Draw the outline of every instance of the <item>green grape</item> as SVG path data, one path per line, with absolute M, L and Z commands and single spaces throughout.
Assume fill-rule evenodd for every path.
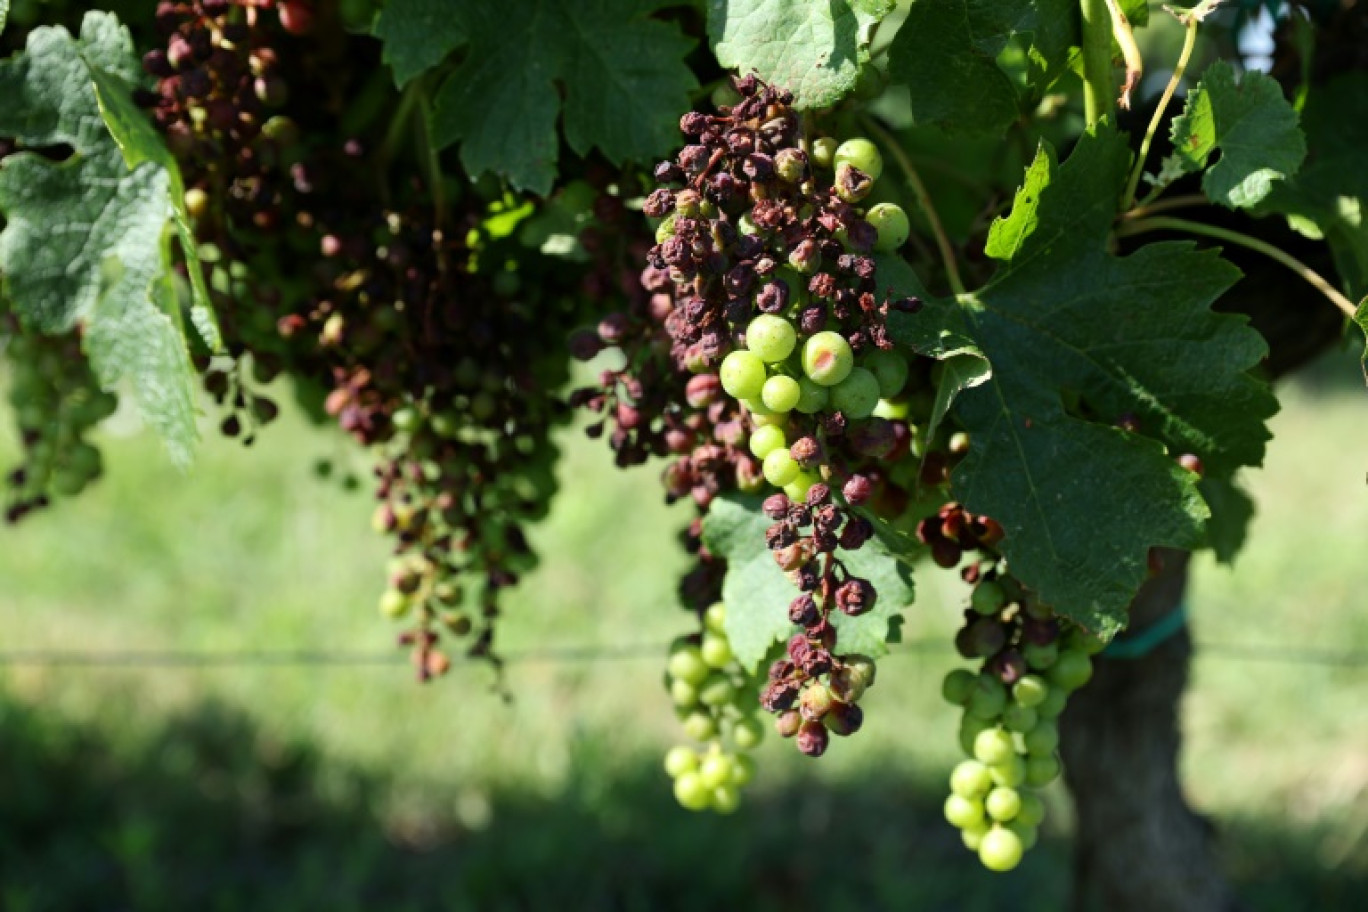
M 792 324 L 782 317 L 770 314 L 761 314 L 752 320 L 746 329 L 746 345 L 749 350 L 765 362 L 776 363 L 784 360 L 791 354 L 796 345 L 796 332 Z
M 965 753 L 972 755 L 974 751 L 974 745 L 978 735 L 982 732 L 992 727 L 994 723 L 966 712 L 961 721 L 959 736 L 961 746 Z
M 699 700 L 699 694 L 696 686 L 680 678 L 675 678 L 670 681 L 670 693 L 672 701 L 677 708 L 688 709 L 696 705 Z
M 657 244 L 661 244 L 675 235 L 675 223 L 679 213 L 673 212 L 669 212 L 659 223 L 656 227 L 654 236 Z
M 1034 708 L 1039 706 L 1046 701 L 1050 693 L 1050 688 L 1044 679 L 1036 675 L 1028 674 L 1017 681 L 1012 688 L 1012 695 L 1015 702 L 1020 706 Z
M 880 398 L 878 381 L 872 373 L 864 368 L 856 367 L 851 370 L 845 379 L 830 388 L 830 409 L 841 412 L 848 420 L 859 420 L 871 416 Z
M 947 821 L 953 825 L 962 829 L 981 825 L 984 820 L 985 812 L 983 802 L 976 799 L 970 799 L 953 793 L 946 798 L 943 808 L 944 815 Z
M 1005 825 L 1008 830 L 1017 835 L 1021 841 L 1023 852 L 1028 851 L 1038 843 L 1038 826 L 1023 824 L 1019 818 Z
M 803 347 L 802 362 L 804 372 L 813 381 L 823 386 L 830 387 L 834 386 L 849 376 L 854 367 L 854 355 L 847 340 L 838 333 L 830 331 L 821 331 L 808 338 Z
M 686 716 L 682 722 L 682 727 L 686 735 L 696 741 L 708 741 L 717 735 L 717 724 L 711 715 L 703 711 L 695 711 Z
M 702 760 L 698 768 L 698 773 L 701 781 L 707 788 L 712 789 L 730 782 L 732 777 L 732 767 L 730 758 L 726 754 L 716 753 L 709 753 Z
M 1089 655 L 1094 655 L 1103 651 L 1108 644 L 1099 638 L 1092 635 L 1080 628 L 1075 627 L 1066 635 L 1064 644 L 1066 649 L 1079 650 Z
M 788 413 L 778 413 L 766 406 L 762 398 L 757 398 L 741 400 L 751 417 L 753 424 L 758 428 L 770 426 L 776 426 L 782 428 L 787 423 Z
M 735 723 L 732 734 L 733 741 L 738 748 L 744 750 L 751 750 L 758 746 L 763 739 L 764 726 L 756 719 L 751 717 L 744 717 Z
M 728 640 L 725 636 L 712 632 L 707 632 L 703 636 L 700 648 L 700 654 L 706 664 L 715 669 L 725 668 L 733 659 L 733 653 Z
M 1043 821 L 1045 814 L 1044 804 L 1038 795 L 1030 791 L 1023 791 L 1019 793 L 1021 806 L 1014 822 L 1023 827 L 1035 828 Z
M 906 358 L 897 351 L 877 349 L 862 358 L 862 365 L 873 374 L 878 383 L 881 400 L 888 400 L 898 395 L 906 385 L 909 376 L 910 368 Z
M 797 380 L 791 377 L 783 375 L 776 375 L 768 378 L 762 389 L 761 398 L 765 405 L 777 413 L 786 413 L 790 411 L 797 405 L 801 398 L 801 389 Z
M 1020 837 L 1010 829 L 995 825 L 980 839 L 979 856 L 982 864 L 991 871 L 1004 872 L 1012 870 L 1020 863 L 1024 850 Z
M 438 412 L 431 417 L 431 427 L 438 436 L 445 438 L 452 438 L 458 434 L 460 427 L 458 419 L 453 414 L 446 412 Z
M 946 675 L 942 683 L 942 696 L 949 704 L 962 706 L 967 703 L 977 683 L 977 675 L 967 669 L 954 669 Z
M 975 798 L 980 799 L 991 790 L 992 784 L 989 769 L 986 765 L 976 760 L 967 759 L 957 764 L 950 777 L 950 787 L 952 792 L 966 798 Z
M 1023 740 L 1026 751 L 1031 755 L 1053 755 L 1058 748 L 1060 739 L 1059 730 L 1057 724 L 1048 720 L 1042 720 L 1032 729 L 1024 735 Z
M 1003 713 L 1003 723 L 1005 728 L 1012 732 L 1023 734 L 1032 730 L 1038 724 L 1037 714 L 1034 709 L 1015 703 L 1007 705 Z
M 984 802 L 984 807 L 988 815 L 997 822 L 1006 822 L 1016 818 L 1020 811 L 1022 804 L 1020 794 L 1016 789 L 1008 787 L 996 787 L 989 792 Z
M 812 486 L 822 481 L 819 475 L 809 472 L 799 472 L 791 481 L 783 486 L 783 491 L 790 500 L 796 503 L 804 503 L 808 493 Z
M 747 755 L 737 755 L 732 757 L 732 773 L 731 784 L 740 787 L 747 785 L 753 780 L 756 770 L 756 765 L 754 759 Z
M 1002 713 L 1007 704 L 1007 694 L 1005 686 L 996 678 L 987 674 L 978 674 L 975 679 L 974 688 L 970 695 L 967 708 L 969 713 L 984 719 L 995 719 Z
M 687 810 L 700 811 L 709 807 L 712 798 L 711 791 L 703 783 L 697 772 L 686 772 L 675 779 L 673 789 L 677 802 Z
M 1055 664 L 1045 672 L 1045 676 L 1050 683 L 1067 692 L 1080 688 L 1090 680 L 1093 671 L 1091 659 L 1087 653 L 1080 650 L 1069 649 L 1061 652 Z
M 417 430 L 422 422 L 421 416 L 415 409 L 408 407 L 403 407 L 394 412 L 391 419 L 395 429 L 403 433 L 411 433 Z
M 811 157 L 814 164 L 821 168 L 831 168 L 834 164 L 834 157 L 839 144 L 834 137 L 823 136 L 813 140 L 811 147 Z
M 877 180 L 881 176 L 883 169 L 882 157 L 877 147 L 866 138 L 852 138 L 841 143 L 834 152 L 833 163 L 836 167 L 843 163 L 849 164 L 863 172 L 873 180 Z
M 1047 785 L 1058 777 L 1061 771 L 1061 764 L 1056 755 L 1047 755 L 1043 756 L 1031 755 L 1025 760 L 1025 782 L 1032 787 L 1038 788 Z
M 716 812 L 722 814 L 731 814 L 739 807 L 740 799 L 739 789 L 730 784 L 724 784 L 713 789 L 710 800 L 711 808 Z
M 725 632 L 725 620 L 726 612 L 725 603 L 718 601 L 709 606 L 704 613 L 703 618 L 705 629 L 721 634 Z
M 875 250 L 883 252 L 892 252 L 903 246 L 910 234 L 910 223 L 906 212 L 896 204 L 885 202 L 877 204 L 869 209 L 865 217 L 875 228 L 877 232 Z
M 906 420 L 910 413 L 909 402 L 905 399 L 880 399 L 873 412 L 873 417 L 882 418 L 888 420 Z
M 1008 762 L 1012 758 L 1016 756 L 1014 743 L 1009 733 L 1000 728 L 993 727 L 980 732 L 975 739 L 973 752 L 976 759 L 990 767 Z
M 985 820 L 980 824 L 973 827 L 961 829 L 961 836 L 963 843 L 969 850 L 977 852 L 981 844 L 982 837 L 987 834 L 991 827 L 990 823 Z
M 407 614 L 412 605 L 411 597 L 396 589 L 386 589 L 381 597 L 379 605 L 381 614 L 392 619 L 398 619 Z
M 667 662 L 667 671 L 671 677 L 685 681 L 690 684 L 699 685 L 707 678 L 711 670 L 704 660 L 698 647 L 691 644 L 682 644 L 672 649 Z
M 762 468 L 765 479 L 771 484 L 777 487 L 783 487 L 796 479 L 801 470 L 799 465 L 787 449 L 776 449 L 764 457 Z
M 671 777 L 675 779 L 686 773 L 694 772 L 698 767 L 698 758 L 695 752 L 688 746 L 681 745 L 671 748 L 666 754 L 664 760 L 664 768 Z
M 974 611 L 979 614 L 985 616 L 997 615 L 1005 605 L 1007 600 L 1005 592 L 1000 584 L 991 580 L 983 580 L 974 588 L 971 598 L 971 604 Z
M 1011 788 L 1016 788 L 1026 781 L 1027 773 L 1027 761 L 1017 754 L 1013 754 L 1007 761 L 989 767 L 990 777 L 996 785 Z
M 1058 647 L 1054 644 L 1039 645 L 1028 643 L 1022 647 L 1022 654 L 1029 667 L 1038 671 L 1043 671 L 1051 667 L 1056 661 L 1058 657 Z
M 803 414 L 814 414 L 827 408 L 829 401 L 829 393 L 826 387 L 806 376 L 798 378 L 800 397 L 793 408 Z
M 748 350 L 735 350 L 724 357 L 719 370 L 719 379 L 725 391 L 736 399 L 752 399 L 759 396 L 766 378 L 766 372 L 764 364 L 760 357 Z
M 735 695 L 735 688 L 728 676 L 718 673 L 713 673 L 708 678 L 699 688 L 699 700 L 706 706 L 717 708 L 731 702 Z

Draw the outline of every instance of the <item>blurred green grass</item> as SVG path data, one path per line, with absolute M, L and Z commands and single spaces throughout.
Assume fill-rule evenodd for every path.
M 952 574 L 922 572 L 904 638 L 945 642 L 944 648 L 902 648 L 884 663 L 862 733 L 813 764 L 772 739 L 760 750 L 761 774 L 736 818 L 707 820 L 673 809 L 658 756 L 678 735 L 652 656 L 590 663 L 529 661 L 509 665 L 510 704 L 496 697 L 488 668 L 460 664 L 444 682 L 419 687 L 405 666 L 266 668 L 0 668 L 0 908 L 605 908 L 775 908 L 1060 909 L 1068 895 L 1068 799 L 1054 791 L 1043 846 L 1009 877 L 986 875 L 938 820 L 943 779 L 955 757 L 954 715 L 938 701 L 939 677 L 955 663 L 948 645 L 964 596 Z M 313 477 L 313 462 L 326 456 L 364 476 L 367 466 L 342 440 L 289 412 L 250 449 L 210 436 L 191 476 L 174 473 L 152 439 L 118 416 L 103 441 L 109 472 L 91 491 L 0 536 L 0 649 L 298 649 L 364 653 L 388 648 L 394 629 L 375 612 L 387 551 L 369 529 L 370 498 Z M 1228 861 L 1252 909 L 1351 908 L 1368 880 L 1368 670 L 1257 662 L 1199 653 L 1186 709 L 1185 781 L 1194 803 L 1220 825 Z M 1199 561 L 1190 602 L 1198 641 L 1368 650 L 1367 568 L 1358 558 L 1368 532 L 1364 477 L 1368 437 L 1356 367 L 1341 357 L 1285 388 L 1266 467 L 1247 479 L 1261 509 L 1235 571 Z M 689 513 L 662 506 L 653 470 L 615 472 L 601 447 L 567 428 L 558 505 L 532 536 L 543 564 L 509 600 L 499 642 L 508 651 L 666 642 L 688 625 L 672 594 L 683 560 L 674 539 Z M 0 435 L 0 462 L 11 460 L 15 440 Z

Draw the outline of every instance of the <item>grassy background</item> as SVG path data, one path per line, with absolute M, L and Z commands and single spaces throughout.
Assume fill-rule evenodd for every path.
M 772 739 L 760 750 L 761 774 L 735 818 L 695 817 L 673 807 L 658 757 L 677 736 L 654 656 L 591 663 L 527 661 L 509 666 L 512 704 L 494 697 L 487 668 L 459 665 L 446 681 L 420 688 L 403 664 L 314 668 L 64 668 L 0 665 L 0 909 L 870 909 L 1061 909 L 1068 895 L 1069 799 L 1055 790 L 1042 844 L 1011 876 L 986 875 L 938 815 L 955 747 L 953 714 L 936 697 L 963 594 L 952 575 L 925 573 L 904 636 L 948 645 L 902 650 L 885 661 L 862 734 L 814 764 Z M 383 652 L 394 633 L 373 607 L 383 581 L 384 543 L 369 532 L 370 499 L 312 476 L 319 456 L 366 468 L 335 435 L 289 414 L 251 450 L 210 436 L 192 476 L 178 476 L 134 421 L 118 415 L 104 438 L 109 473 L 91 492 L 0 535 L 0 649 L 290 649 Z M 1368 669 L 1239 660 L 1214 650 L 1199 653 L 1186 709 L 1185 781 L 1195 804 L 1216 818 L 1227 863 L 1253 909 L 1359 909 L 1368 874 Z M 1199 561 L 1190 605 L 1198 641 L 1368 651 L 1365 467 L 1368 430 L 1356 367 L 1341 357 L 1285 388 L 1266 468 L 1247 479 L 1262 508 L 1235 572 Z M 506 650 L 663 643 L 686 626 L 671 593 L 681 562 L 673 536 L 688 514 L 662 507 L 653 471 L 614 472 L 600 447 L 567 430 L 559 504 L 533 537 L 544 563 L 510 599 L 500 641 Z M 0 435 L 0 461 L 10 462 L 15 441 Z

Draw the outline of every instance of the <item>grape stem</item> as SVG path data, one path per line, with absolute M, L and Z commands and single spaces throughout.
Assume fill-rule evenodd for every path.
M 1173 96 L 1183 76 L 1195 45 L 1198 24 L 1201 18 L 1194 9 L 1192 14 L 1178 17 L 1186 26 L 1185 40 L 1175 68 L 1148 126 L 1121 201 L 1121 210 L 1130 209 L 1134 202 L 1138 186 L 1153 139 L 1163 118 L 1166 108 Z M 1146 203 L 1163 188 L 1156 186 L 1155 193 L 1146 199 Z
M 1086 122 L 1089 127 L 1093 127 L 1112 113 L 1115 100 L 1115 93 L 1112 70 L 1111 44 L 1113 33 L 1111 17 L 1107 9 L 1107 0 L 1080 0 L 1083 33 L 1082 50 L 1084 69 L 1084 98 Z
M 1137 44 L 1130 24 L 1119 4 L 1118 0 L 1106 0 L 1112 24 L 1113 35 L 1122 51 L 1126 69 L 1125 79 L 1117 102 L 1122 109 L 1129 110 L 1131 93 L 1143 76 L 1143 57 Z
M 913 163 L 896 138 L 886 129 L 870 116 L 861 114 L 860 119 L 864 128 L 878 139 L 889 152 L 902 171 L 928 220 L 944 265 L 947 281 L 955 295 L 965 294 L 966 290 L 959 272 L 953 249 L 926 187 Z
M 1261 253 L 1289 268 L 1320 292 L 1351 319 L 1355 316 L 1357 308 L 1349 299 L 1322 276 L 1286 252 L 1268 243 L 1240 232 L 1188 220 L 1170 217 L 1155 217 L 1124 222 L 1116 228 L 1117 237 L 1122 237 L 1163 230 L 1179 231 L 1226 241 Z
M 1123 220 L 1136 220 L 1148 217 L 1162 212 L 1191 207 L 1209 205 L 1210 201 L 1203 193 L 1186 194 L 1156 201 L 1152 203 L 1139 205 L 1124 212 L 1119 218 Z

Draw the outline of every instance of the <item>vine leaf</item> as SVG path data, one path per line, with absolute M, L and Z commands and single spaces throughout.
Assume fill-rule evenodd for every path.
M 889 49 L 889 71 L 894 80 L 907 85 L 912 115 L 916 124 L 937 126 L 949 132 L 1002 133 L 1018 116 L 1021 104 L 1012 79 L 997 65 L 997 58 L 1015 37 L 1027 42 L 1028 81 L 1034 95 L 1040 95 L 1067 67 L 1070 48 L 1078 42 L 1077 9 L 1073 0 L 1001 0 L 992 4 L 967 0 L 915 0 Z
M 371 33 L 383 42 L 382 60 L 391 67 L 396 85 L 401 89 L 410 81 L 443 61 L 450 52 L 465 43 L 466 34 L 457 10 L 448 0 L 390 0 L 380 12 Z
M 74 153 L 60 165 L 30 151 L 9 156 L 0 166 L 0 210 L 8 221 L 0 237 L 0 266 L 10 301 L 25 322 L 42 333 L 60 333 L 83 327 L 83 345 L 98 379 L 106 389 L 128 380 L 144 417 L 161 435 L 175 464 L 188 465 L 196 435 L 192 369 L 172 283 L 167 226 L 173 215 L 171 173 L 151 158 L 130 169 L 102 119 L 93 82 L 92 67 L 124 83 L 138 79 L 139 66 L 130 37 L 113 15 L 93 11 L 84 18 L 78 40 L 62 28 L 40 28 L 29 34 L 24 54 L 0 62 L 0 134 L 13 136 L 25 147 L 70 146 Z
M 1301 116 L 1309 147 L 1307 160 L 1294 179 L 1278 183 L 1258 210 L 1258 214 L 1281 213 L 1298 229 L 1318 239 L 1322 237 L 1332 250 L 1338 272 L 1350 297 L 1357 300 L 1368 294 L 1368 170 L 1363 167 L 1363 150 L 1368 147 L 1368 72 L 1354 71 L 1312 89 Z
M 1244 544 L 1249 524 L 1255 514 L 1255 504 L 1249 494 L 1232 479 L 1209 477 L 1202 480 L 1199 487 L 1203 497 L 1212 512 L 1206 528 L 1206 542 L 1219 563 L 1232 564 Z
M 1110 126 L 1085 135 L 1062 168 L 1049 147 L 1042 145 L 1008 216 L 994 223 L 986 251 L 1002 264 L 990 285 L 959 300 L 933 303 L 916 314 L 890 315 L 890 329 L 897 341 L 917 349 L 930 337 L 973 339 L 992 365 L 991 377 L 959 395 L 953 411 L 971 438 L 970 454 L 952 476 L 952 492 L 969 510 L 994 516 L 1008 532 L 1002 546 L 1016 574 L 1058 610 L 1102 635 L 1124 627 L 1127 605 L 1145 576 L 1149 546 L 1193 547 L 1201 543 L 1209 513 L 1192 474 L 1175 465 L 1177 453 L 1196 453 L 1214 477 L 1228 476 L 1239 465 L 1259 464 L 1268 434 L 1263 420 L 1277 409 L 1268 388 L 1245 373 L 1265 354 L 1265 345 L 1243 317 L 1214 314 L 1208 306 L 1239 277 L 1234 267 L 1188 243 L 1153 243 L 1126 257 L 1112 256 L 1106 246 L 1130 158 L 1126 145 Z M 1147 436 L 1125 432 L 1113 423 L 1126 412 L 1135 415 Z
M 734 653 L 746 669 L 754 673 L 774 643 L 784 641 L 799 629 L 787 617 L 788 604 L 799 593 L 775 561 L 765 542 L 765 529 L 772 523 L 759 508 L 763 498 L 730 494 L 713 500 L 704 523 L 704 540 L 711 553 L 728 561 L 723 588 L 726 631 Z M 837 553 L 850 572 L 870 580 L 879 592 L 873 609 L 857 618 L 832 611 L 840 652 L 858 652 L 876 657 L 885 654 L 892 620 L 914 600 L 910 565 L 878 535 L 857 551 Z
M 1208 199 L 1232 209 L 1252 207 L 1268 196 L 1275 182 L 1294 176 L 1306 155 L 1306 142 L 1298 123 L 1297 114 L 1274 79 L 1255 71 L 1247 72 L 1237 81 L 1233 66 L 1221 60 L 1208 67 L 1197 86 L 1189 93 L 1183 114 L 1173 120 L 1171 131 L 1174 150 L 1172 165 L 1188 173 L 1206 170 L 1201 182 Z M 1219 148 L 1220 159 L 1208 169 L 1209 158 Z
M 464 61 L 439 88 L 432 117 L 433 138 L 441 148 L 461 141 L 461 161 L 472 176 L 491 171 L 506 177 L 513 186 L 546 195 L 554 183 L 558 153 L 556 122 L 562 111 L 566 141 L 577 154 L 586 155 L 596 147 L 612 162 L 645 161 L 663 154 L 678 142 L 678 112 L 686 110 L 696 81 L 682 59 L 694 46 L 674 25 L 648 17 L 668 0 L 598 0 L 582 3 L 563 3 L 558 0 L 507 0 L 499 3 L 465 4 L 459 8 L 470 44 Z
M 709 0 L 708 30 L 718 61 L 724 66 L 745 73 L 755 71 L 762 79 L 793 92 L 794 106 L 800 109 L 829 107 L 855 88 L 862 67 L 869 59 L 868 49 L 874 26 L 895 8 L 893 0 L 833 0 L 817 3 L 806 0 Z

